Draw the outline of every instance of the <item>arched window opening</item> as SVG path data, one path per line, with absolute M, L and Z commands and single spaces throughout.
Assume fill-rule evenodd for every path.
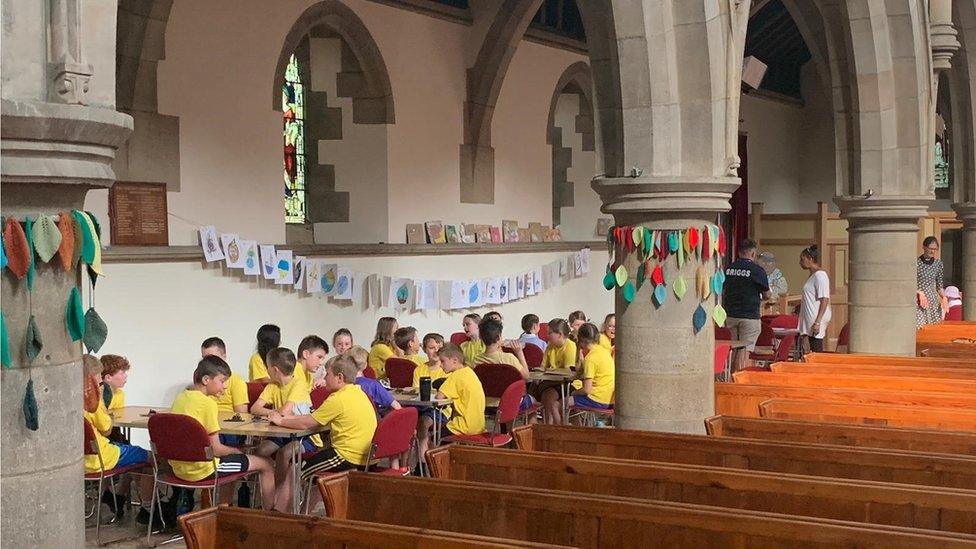
M 305 146 L 305 93 L 298 62 L 293 53 L 285 69 L 282 91 L 284 175 L 284 191 L 286 223 L 303 224 L 307 222 L 306 191 L 305 179 L 306 169 Z

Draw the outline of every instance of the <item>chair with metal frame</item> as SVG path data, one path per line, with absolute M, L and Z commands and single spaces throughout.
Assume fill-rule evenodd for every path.
M 99 472 L 84 473 L 84 482 L 89 483 L 97 482 L 97 491 L 93 513 L 95 514 L 96 544 L 101 546 L 100 536 L 101 516 L 101 503 L 100 499 L 105 481 L 109 482 L 111 493 L 115 495 L 115 479 L 124 474 L 142 469 L 149 466 L 148 462 L 137 463 L 109 469 L 105 469 L 104 462 L 98 448 L 98 444 L 94 429 L 90 422 L 85 418 L 84 422 L 84 456 L 94 455 L 98 456 Z M 92 513 L 87 513 L 86 518 L 90 517 Z

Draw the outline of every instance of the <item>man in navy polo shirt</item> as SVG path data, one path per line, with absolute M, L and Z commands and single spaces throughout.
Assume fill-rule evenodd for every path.
M 771 297 L 767 275 L 764 269 L 755 263 L 758 248 L 754 240 L 746 239 L 739 244 L 738 259 L 725 268 L 726 279 L 723 294 L 723 305 L 728 315 L 726 326 L 732 333 L 733 339 L 746 342 L 748 347 L 736 350 L 734 362 L 736 371 L 745 366 L 748 355 L 754 350 L 756 342 L 761 331 L 760 308 L 762 301 Z

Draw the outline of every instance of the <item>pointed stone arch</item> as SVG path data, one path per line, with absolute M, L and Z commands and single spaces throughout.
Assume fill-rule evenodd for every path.
M 578 96 L 579 110 L 575 118 L 573 130 L 581 136 L 583 151 L 595 151 L 592 88 L 592 79 L 589 67 L 585 62 L 580 61 L 572 64 L 563 72 L 555 87 L 551 98 L 548 116 L 546 141 L 552 148 L 552 191 L 553 227 L 561 224 L 560 212 L 562 207 L 572 207 L 575 203 L 575 182 L 568 180 L 568 169 L 573 165 L 572 148 L 564 145 L 563 128 L 556 126 L 556 112 L 560 97 L 567 94 Z

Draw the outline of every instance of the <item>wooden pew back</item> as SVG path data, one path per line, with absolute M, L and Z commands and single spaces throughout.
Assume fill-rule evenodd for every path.
M 282 549 L 313 548 L 320 549 L 413 548 L 436 549 L 447 547 L 454 548 L 559 547 L 513 540 L 415 528 L 272 513 L 258 510 L 221 506 L 183 515 L 178 519 L 188 549 Z
M 758 371 L 741 371 L 733 374 L 734 382 L 739 383 L 791 386 L 822 387 L 839 387 L 895 391 L 963 393 L 971 395 L 976 394 L 976 381 L 964 380 L 946 380 L 930 378 L 827 374 L 801 374 Z
M 908 357 L 889 355 L 864 354 L 856 353 L 852 354 L 830 353 L 811 353 L 804 356 L 804 362 L 822 364 L 830 363 L 886 365 L 895 366 L 923 366 L 943 368 L 976 368 L 976 358 L 968 360 L 922 357 Z
M 833 363 L 827 364 L 815 364 L 792 362 L 780 362 L 770 365 L 771 371 L 779 373 L 848 375 L 860 375 L 898 377 L 920 377 L 946 379 L 976 380 L 976 368 L 941 368 L 925 366 L 901 366 Z
M 966 457 L 838 447 L 827 448 L 817 445 L 739 439 L 618 429 L 600 429 L 539 424 L 519 427 L 513 430 L 517 448 L 521 450 L 712 466 L 796 474 L 970 489 L 976 485 L 976 458 Z
M 966 339 L 976 339 L 976 323 L 968 322 L 962 322 L 960 323 L 946 323 L 932 324 L 924 326 L 917 331 L 916 338 L 917 341 L 933 342 L 940 342 L 947 343 L 959 338 Z
M 842 539 L 847 543 L 887 538 L 896 543 L 903 541 L 901 531 L 893 535 L 882 526 L 841 524 L 836 521 L 738 510 L 734 521 L 715 519 L 726 510 L 720 508 L 617 497 L 588 491 L 583 494 L 495 483 L 476 483 L 444 479 L 396 478 L 358 473 L 346 473 L 319 479 L 319 487 L 325 501 L 347 501 L 345 508 L 328 509 L 330 515 L 379 523 L 481 534 L 503 535 L 510 538 L 591 548 L 675 546 L 690 547 L 727 547 L 737 541 L 752 545 L 783 547 L 814 540 L 821 544 Z M 971 539 L 976 541 L 976 537 L 950 536 L 925 531 L 932 541 Z M 509 459 L 508 452 L 488 450 L 498 465 Z M 435 451 L 434 460 L 438 454 L 465 453 L 471 449 L 454 447 Z M 976 510 L 963 511 L 959 518 L 972 524 Z M 512 468 L 503 465 L 493 470 L 503 476 Z M 549 461 L 552 456 L 535 456 Z M 769 533 L 775 523 L 775 534 Z
M 763 419 L 718 415 L 705 419 L 706 431 L 712 436 L 768 440 L 786 442 L 810 443 L 868 448 L 883 448 L 887 449 L 976 456 L 976 434 L 959 432 L 852 425 L 791 420 Z
M 772 399 L 760 404 L 760 417 L 771 418 L 847 424 L 856 424 L 956 431 L 976 432 L 976 410 L 908 406 L 874 405 L 843 403 L 827 403 L 808 400 Z
M 976 355 L 976 343 L 956 342 L 941 342 L 917 341 L 916 346 L 916 351 L 919 356 L 928 357 L 940 357 L 948 359 L 960 359 L 967 360 Z
M 976 409 L 976 394 L 942 393 L 895 391 L 877 391 L 864 389 L 801 387 L 745 384 L 746 383 L 714 383 L 716 414 L 749 417 L 759 417 L 759 404 L 772 398 L 809 399 L 826 402 L 852 402 L 870 404 L 930 406 L 944 408 Z

